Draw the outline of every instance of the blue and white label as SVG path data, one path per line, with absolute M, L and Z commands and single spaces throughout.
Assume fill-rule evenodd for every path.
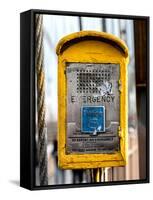
M 84 132 L 88 133 L 92 133 L 96 135 L 96 133 L 101 132 L 105 132 L 105 107 L 103 106 L 84 106 L 83 105 L 81 114 L 82 124 L 81 131 Z

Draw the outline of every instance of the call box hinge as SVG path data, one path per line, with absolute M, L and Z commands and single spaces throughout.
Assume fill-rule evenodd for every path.
M 118 126 L 118 134 L 119 138 L 122 138 L 122 131 L 120 126 Z
M 120 79 L 118 81 L 118 86 L 120 94 L 122 91 L 122 83 Z

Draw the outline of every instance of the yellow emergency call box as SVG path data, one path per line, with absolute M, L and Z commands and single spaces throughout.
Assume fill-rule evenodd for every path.
M 122 40 L 110 34 L 104 32 L 90 31 L 80 31 L 66 36 L 59 41 L 56 50 L 58 57 L 58 163 L 60 168 L 65 169 L 80 169 L 95 168 L 117 166 L 124 166 L 127 162 L 127 140 L 128 126 L 127 122 L 128 118 L 128 101 L 127 97 L 128 93 L 127 72 L 128 71 L 127 66 L 129 58 L 127 45 Z

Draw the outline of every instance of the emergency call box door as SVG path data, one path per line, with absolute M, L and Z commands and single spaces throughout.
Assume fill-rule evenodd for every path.
M 67 115 L 66 150 L 66 154 L 91 154 L 112 153 L 120 149 L 118 131 L 120 119 L 120 94 L 119 90 L 120 68 L 120 64 L 80 63 L 66 63 L 66 70 L 67 98 L 66 97 L 67 105 Z

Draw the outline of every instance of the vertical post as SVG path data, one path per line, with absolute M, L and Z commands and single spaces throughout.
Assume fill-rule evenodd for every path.
M 35 34 L 36 32 L 35 39 L 35 65 L 37 81 L 37 101 L 38 121 L 38 145 L 39 167 L 39 171 L 40 185 L 47 185 L 48 183 L 48 172 L 47 153 L 47 135 L 45 118 L 46 114 L 45 107 L 45 76 L 43 58 L 44 60 L 43 40 L 43 16 L 39 14 L 37 14 L 35 20 L 35 25 L 36 29 Z
M 106 32 L 106 19 L 104 17 L 102 20 L 102 31 L 105 32 Z
M 140 156 L 139 157 L 139 161 L 140 179 L 145 179 L 147 176 L 147 164 L 146 166 L 148 153 L 147 152 L 149 148 L 148 146 L 149 144 L 146 147 L 146 139 L 148 135 L 146 124 L 148 124 L 150 120 L 147 120 L 147 110 L 149 105 L 148 103 L 147 94 L 148 96 L 149 92 L 147 89 L 147 85 L 149 82 L 149 70 L 147 70 L 148 64 L 147 57 L 149 57 L 148 46 L 148 39 L 149 41 L 148 32 L 148 26 L 145 20 L 135 20 L 134 23 L 135 43 L 135 57 L 136 77 L 136 84 L 137 104 L 138 124 L 138 132 L 139 152 Z
M 101 182 L 101 168 L 97 168 L 96 170 L 95 168 L 95 181 L 97 182 Z
M 79 17 L 79 28 L 81 32 L 83 29 L 82 24 L 82 20 L 80 16 Z
M 92 183 L 95 183 L 102 182 L 101 175 L 102 177 L 102 168 L 97 168 L 95 169 L 90 169 L 90 179 Z

